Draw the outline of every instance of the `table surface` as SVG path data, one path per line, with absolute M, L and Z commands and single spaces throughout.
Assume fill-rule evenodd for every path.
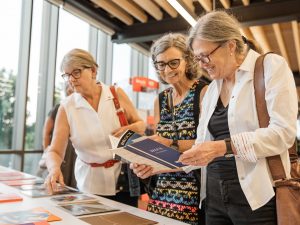
M 86 225 L 87 223 L 81 220 L 60 208 L 54 201 L 50 200 L 51 197 L 32 198 L 22 194 L 19 189 L 8 186 L 0 183 L 0 193 L 13 193 L 21 195 L 23 197 L 23 201 L 18 202 L 0 203 L 0 213 L 26 210 L 38 207 L 41 207 L 49 211 L 62 219 L 61 221 L 53 222 L 53 224 L 58 225 Z M 111 200 L 98 196 L 88 194 L 86 195 L 92 196 L 97 199 L 104 204 L 120 210 L 116 212 L 122 211 L 126 212 L 148 219 L 152 220 L 157 221 L 159 225 L 185 225 L 187 224 L 166 217 L 151 213 L 144 210 L 133 207 Z M 10 169 L 0 166 L 0 171 L 6 171 L 10 170 Z M 98 214 L 92 214 L 91 217 Z M 103 213 L 97 215 L 104 215 Z

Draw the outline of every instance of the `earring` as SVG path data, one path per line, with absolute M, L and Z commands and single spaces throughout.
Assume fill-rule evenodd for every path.
M 234 53 L 230 53 L 230 56 L 234 55 L 232 54 Z

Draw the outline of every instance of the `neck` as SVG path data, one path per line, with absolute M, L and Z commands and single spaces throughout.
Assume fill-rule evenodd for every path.
M 180 96 L 181 97 L 186 95 L 186 94 L 190 89 L 194 83 L 195 81 L 194 79 L 192 80 L 185 79 L 184 81 L 179 81 L 179 82 L 172 85 L 174 89 L 173 91 L 174 95 Z
M 96 83 L 94 83 L 90 86 L 89 90 L 88 90 L 83 94 L 81 95 L 90 103 L 92 103 L 94 99 L 98 99 L 101 94 L 101 88 L 102 90 L 101 86 Z

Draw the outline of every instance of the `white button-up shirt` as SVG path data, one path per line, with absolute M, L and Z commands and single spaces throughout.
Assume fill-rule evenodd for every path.
M 254 210 L 264 205 L 274 196 L 273 181 L 267 165 L 266 157 L 280 154 L 287 177 L 290 177 L 290 163 L 287 149 L 294 143 L 296 135 L 296 125 L 298 108 L 297 99 L 297 95 L 293 75 L 286 62 L 281 56 L 273 54 L 269 54 L 265 57 L 264 64 L 264 71 L 266 92 L 265 97 L 270 118 L 270 122 L 268 128 L 259 128 L 259 123 L 256 108 L 253 79 L 255 62 L 259 54 L 250 49 L 245 59 L 235 74 L 235 84 L 230 99 L 228 111 L 228 123 L 232 142 L 237 151 L 235 158 L 239 180 L 243 191 L 253 211 Z M 210 119 L 216 107 L 222 86 L 223 80 L 214 80 L 209 86 L 202 103 L 202 113 L 197 131 L 197 138 L 196 143 L 202 143 L 213 139 L 207 127 Z M 206 188 L 206 167 L 202 168 L 201 200 L 205 198 Z M 198 167 L 191 167 L 186 168 L 187 172 Z
M 102 167 L 92 167 L 86 163 L 103 163 L 114 158 L 110 150 L 111 146 L 109 136 L 113 131 L 120 127 L 120 124 L 113 101 L 113 96 L 108 86 L 102 83 L 101 82 L 102 90 L 97 112 L 90 105 L 80 94 L 74 93 L 61 102 L 62 107 L 63 106 L 66 112 L 68 121 L 70 128 L 70 139 L 78 156 L 75 165 L 75 176 L 79 190 L 93 194 L 104 195 L 115 195 L 117 191 L 116 189 L 116 185 L 121 169 L 121 164 L 117 163 L 113 166 L 108 168 Z

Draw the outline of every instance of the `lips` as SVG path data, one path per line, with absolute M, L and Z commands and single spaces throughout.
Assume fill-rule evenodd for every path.
M 177 74 L 177 73 L 173 74 L 170 74 L 166 75 L 166 78 L 172 78 L 178 75 Z

